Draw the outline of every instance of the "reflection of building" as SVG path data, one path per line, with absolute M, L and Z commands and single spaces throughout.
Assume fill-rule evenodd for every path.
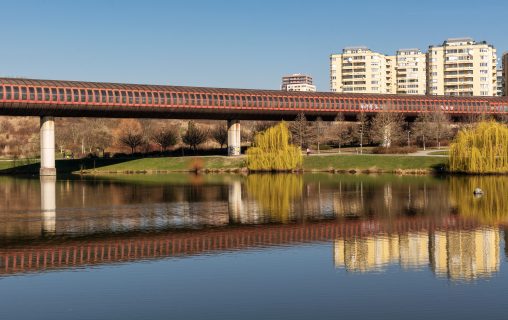
M 349 271 L 356 272 L 379 271 L 385 266 L 395 262 L 398 258 L 399 254 L 398 236 L 384 235 L 376 237 L 359 238 L 347 239 L 348 240 L 340 239 L 335 241 L 334 252 L 335 267 L 344 267 Z
M 358 272 L 379 271 L 388 265 L 397 263 L 403 268 L 419 268 L 430 265 L 437 276 L 447 277 L 453 280 L 471 280 L 482 277 L 487 277 L 499 270 L 500 260 L 499 256 L 500 244 L 500 237 L 498 229 L 489 229 L 482 228 L 473 230 L 445 231 L 436 231 L 430 235 L 426 232 L 410 232 L 397 235 L 389 235 L 383 234 L 363 238 L 357 237 L 349 239 L 339 238 L 334 242 L 334 262 L 336 267 L 342 267 L 351 272 Z
M 429 261 L 428 241 L 428 234 L 423 232 L 412 232 L 400 236 L 399 247 L 400 245 L 400 263 L 402 267 L 407 268 L 416 268 L 428 265 Z
M 471 231 L 463 231 L 437 232 L 431 236 L 431 246 L 432 266 L 435 273 L 439 276 L 447 276 L 452 279 L 461 279 L 470 280 L 475 278 L 488 276 L 498 271 L 500 262 L 499 255 L 499 248 L 500 242 L 499 235 L 499 231 L 492 229 L 479 229 Z

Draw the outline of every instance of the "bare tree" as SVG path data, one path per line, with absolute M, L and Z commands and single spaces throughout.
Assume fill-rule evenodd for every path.
M 363 148 L 364 140 L 368 132 L 368 119 L 365 113 L 361 112 L 357 114 L 358 130 L 357 132 L 359 140 L 360 148 L 360 154 L 363 154 Z
M 320 151 L 320 145 L 323 138 L 324 133 L 325 129 L 325 125 L 321 117 L 317 117 L 314 123 L 314 128 L 313 137 L 316 143 L 317 147 L 317 152 L 319 155 Z
M 389 112 L 383 112 L 377 113 L 372 122 L 371 137 L 374 142 L 378 142 L 384 147 L 388 148 L 392 146 L 392 144 L 399 144 L 403 140 L 404 134 L 403 130 L 404 122 L 403 116 L 399 113 Z
M 87 124 L 89 129 L 84 130 L 85 134 L 85 139 L 89 147 L 91 152 L 94 149 L 100 152 L 104 153 L 105 149 L 111 146 L 113 139 L 110 129 L 109 129 L 107 120 L 103 119 L 89 119 Z
M 332 141 L 338 145 L 339 153 L 341 153 L 341 148 L 345 143 L 349 142 L 351 137 L 349 136 L 347 123 L 345 122 L 345 118 L 343 113 L 338 113 L 334 120 L 333 127 L 333 139 Z
M 302 148 L 307 147 L 313 135 L 312 129 L 307 120 L 304 113 L 300 113 L 295 120 L 290 124 L 289 128 L 292 134 L 292 138 L 294 143 L 298 145 Z
M 158 145 L 159 145 L 161 152 L 166 150 L 170 147 L 175 145 L 178 141 L 178 133 L 175 129 L 167 128 L 159 128 L 161 129 L 155 131 L 151 136 L 151 140 Z
M 120 142 L 125 145 L 131 148 L 131 154 L 134 154 L 136 148 L 144 143 L 144 139 L 141 133 L 139 133 L 132 131 L 125 131 L 119 138 Z
M 450 120 L 448 115 L 444 113 L 441 109 L 438 108 L 432 112 L 431 117 L 433 125 L 433 129 L 434 135 L 438 149 L 442 148 L 441 147 L 441 143 L 443 138 L 448 138 L 450 134 Z
M 432 127 L 431 116 L 430 114 L 426 112 L 421 112 L 417 117 L 414 123 L 413 124 L 412 129 L 415 134 L 415 136 L 421 138 L 423 149 L 426 150 L 426 141 L 432 134 Z
M 220 144 L 220 148 L 223 148 L 224 145 L 227 145 L 228 135 L 228 130 L 226 126 L 224 125 L 217 125 L 212 129 L 211 134 L 211 136 L 213 140 L 219 144 Z
M 193 121 L 189 121 L 187 130 L 183 136 L 181 140 L 196 152 L 198 146 L 203 143 L 208 139 L 208 132 L 196 126 L 196 125 Z

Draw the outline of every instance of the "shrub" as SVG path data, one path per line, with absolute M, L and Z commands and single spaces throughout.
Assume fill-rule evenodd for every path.
M 471 173 L 508 173 L 508 126 L 492 121 L 479 123 L 476 127 L 471 129 L 467 128 L 460 131 L 451 145 L 449 155 L 449 171 Z
M 203 159 L 199 158 L 194 158 L 190 163 L 189 165 L 189 169 L 195 172 L 197 172 L 203 169 L 204 165 L 204 163 Z
M 303 160 L 301 150 L 299 147 L 290 144 L 291 135 L 285 123 L 282 122 L 277 125 L 267 129 L 263 132 L 257 133 L 254 139 L 254 145 L 247 150 L 247 165 L 249 170 L 260 171 L 287 171 L 295 169 L 301 166 Z

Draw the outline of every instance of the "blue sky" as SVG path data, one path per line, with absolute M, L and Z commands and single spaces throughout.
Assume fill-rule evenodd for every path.
M 389 54 L 400 48 L 416 47 L 425 50 L 431 44 L 441 44 L 446 38 L 469 36 L 479 41 L 486 40 L 498 49 L 498 55 L 508 49 L 508 0 L 458 1 L 454 0 L 398 1 L 343 1 L 307 0 L 208 1 L 202 0 L 172 1 L 23 1 L 1 0 L 0 27 L 2 31 L 0 50 L 0 75 L 36 78 L 223 87 L 279 89 L 281 75 L 299 72 L 311 74 L 320 91 L 328 91 L 328 59 L 330 54 L 352 45 L 365 45 L 374 50 Z

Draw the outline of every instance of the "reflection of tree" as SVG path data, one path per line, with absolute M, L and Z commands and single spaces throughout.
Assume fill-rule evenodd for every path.
M 447 185 L 440 183 L 436 180 L 427 179 L 422 182 L 421 180 L 405 180 L 396 181 L 388 180 L 384 181 L 382 177 L 362 178 L 358 178 L 354 180 L 349 180 L 345 177 L 333 185 L 334 191 L 333 206 L 336 216 L 347 217 L 360 217 L 391 218 L 402 215 L 417 215 L 434 216 L 446 215 L 450 212 L 448 202 L 447 189 Z M 330 184 L 326 187 L 330 190 Z M 325 190 L 326 186 L 321 188 Z
M 506 196 L 506 190 L 508 190 L 508 178 L 497 176 L 476 176 L 472 177 L 453 177 L 450 181 L 450 196 L 452 205 L 456 207 L 460 215 L 484 223 L 491 224 L 495 224 L 503 222 L 508 222 L 508 199 Z M 473 194 L 473 190 L 478 187 L 484 191 L 484 195 L 476 198 Z
M 246 187 L 249 195 L 256 199 L 261 207 L 265 209 L 270 214 L 272 219 L 276 221 L 285 222 L 289 221 L 293 201 L 301 197 L 303 186 L 303 180 L 301 176 L 293 174 L 276 174 L 272 175 L 268 174 L 254 174 L 248 176 L 246 182 Z

